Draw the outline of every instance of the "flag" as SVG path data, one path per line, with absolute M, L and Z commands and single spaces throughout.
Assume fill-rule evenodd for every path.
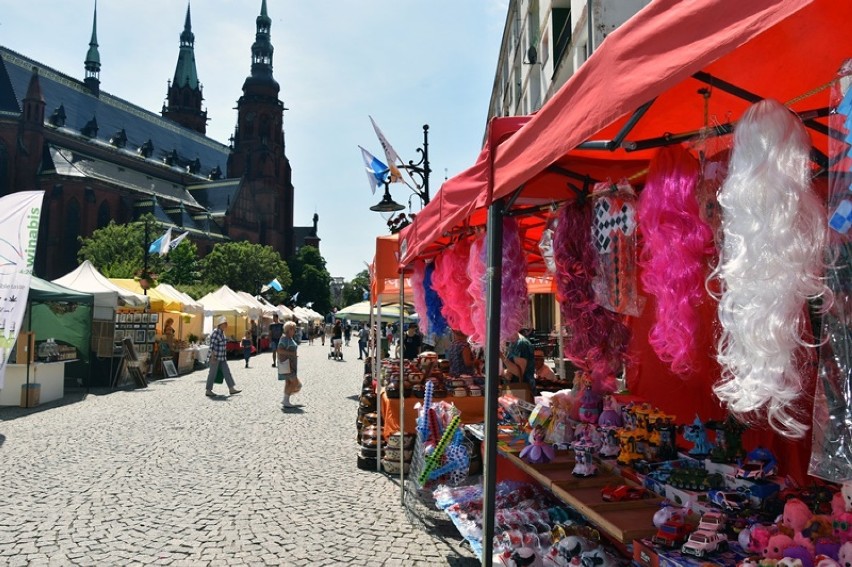
M 275 278 L 268 283 L 267 283 L 265 287 L 273 289 L 278 292 L 284 291 L 283 290 L 283 288 L 276 278 Z
M 367 300 L 369 299 L 370 295 L 370 294 L 369 290 L 363 287 L 361 288 L 363 293 L 362 296 L 362 300 L 366 301 Z
M 169 242 L 168 247 L 169 251 L 173 250 L 179 245 L 182 240 L 188 236 L 188 231 L 186 231 L 173 239 Z
M 294 303 L 296 302 L 298 298 L 299 292 L 297 292 L 291 297 L 290 301 Z
M 4 385 L 4 379 L 7 362 L 11 351 L 17 340 L 27 306 L 37 242 L 44 191 L 26 191 L 14 193 L 0 198 L 0 295 L 2 299 L 3 307 L 0 311 L 0 390 Z M 19 365 L 23 361 L 18 359 Z
M 390 183 L 392 183 L 400 181 L 402 177 L 396 163 L 401 161 L 398 155 L 375 122 L 371 117 L 369 117 L 378 138 L 386 156 L 390 174 Z
M 171 226 L 165 233 L 150 244 L 148 251 L 149 254 L 158 254 L 162 256 L 166 255 L 169 249 L 169 245 L 171 241 Z
M 309 309 L 312 307 L 313 303 L 314 302 L 308 302 L 304 305 Z
M 367 177 L 374 195 L 378 184 L 386 182 L 389 174 L 389 168 L 377 158 L 367 151 L 363 147 L 359 146 L 365 166 Z

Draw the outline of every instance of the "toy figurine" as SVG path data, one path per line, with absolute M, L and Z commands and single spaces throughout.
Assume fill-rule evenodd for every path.
M 684 426 L 683 435 L 686 440 L 695 444 L 688 453 L 693 456 L 704 456 L 710 453 L 714 446 L 708 439 L 705 426 L 697 414 L 692 425 Z
M 719 463 L 735 463 L 742 459 L 745 455 L 745 451 L 742 445 L 741 435 L 747 427 L 731 415 L 728 415 L 723 422 L 711 421 L 706 424 L 706 428 L 715 430 L 716 436 L 716 447 L 713 448 L 710 454 L 711 461 Z
M 611 395 L 607 395 L 603 397 L 603 410 L 600 415 L 597 422 L 599 426 L 607 426 L 620 427 L 624 424 L 620 413 L 615 408 L 615 403 Z
M 595 451 L 599 448 L 601 441 L 601 437 L 598 432 L 598 428 L 590 423 L 580 423 L 575 427 L 574 434 L 574 443 L 577 443 L 582 446 L 592 446 Z
M 604 458 L 610 458 L 617 457 L 620 451 L 619 441 L 617 435 L 617 428 L 610 426 L 597 428 L 601 438 L 601 445 L 599 451 L 599 455 Z
M 598 567 L 617 567 L 618 563 L 609 554 L 599 547 L 598 548 L 582 553 L 580 557 L 581 562 L 580 565 L 584 566 L 588 565 Z
M 575 465 L 572 471 L 572 475 L 580 477 L 589 477 L 597 474 L 597 468 L 594 463 L 592 454 L 593 446 L 589 445 L 581 445 L 576 443 L 572 445 L 575 452 Z
M 519 457 L 526 462 L 533 464 L 545 464 L 551 462 L 555 457 L 555 451 L 552 445 L 545 443 L 545 431 L 544 427 L 540 425 L 536 425 L 529 434 L 529 444 L 520 453 Z
M 593 424 L 597 423 L 601 411 L 600 407 L 601 403 L 601 397 L 593 392 L 591 385 L 587 385 L 585 388 L 580 401 L 579 412 L 579 420 L 584 423 L 589 423 Z
M 677 454 L 675 425 L 669 421 L 660 424 L 658 423 L 656 427 L 659 432 L 659 444 L 657 452 L 656 459 L 660 461 L 667 461 L 677 459 Z

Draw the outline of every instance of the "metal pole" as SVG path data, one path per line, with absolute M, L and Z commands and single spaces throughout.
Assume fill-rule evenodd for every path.
M 378 332 L 381 320 L 381 299 L 378 297 L 377 302 L 376 316 L 377 326 L 375 335 L 376 341 L 375 355 L 373 359 L 373 377 L 376 381 L 377 418 L 377 430 L 381 433 L 381 425 L 378 420 L 383 408 L 383 404 L 382 395 L 384 390 L 382 382 L 380 358 L 382 353 L 381 348 L 381 339 Z M 381 472 L 381 462 L 380 453 L 381 437 L 377 446 L 377 472 Z
M 143 276 L 147 279 L 148 273 L 149 247 L 150 246 L 149 223 L 146 217 L 144 225 L 144 236 L 143 251 L 144 255 L 143 266 Z M 147 288 L 149 284 L 143 286 L 143 294 L 147 296 Z
M 496 200 L 489 206 L 487 224 L 487 293 L 486 365 L 485 404 L 485 445 L 483 491 L 482 565 L 492 567 L 493 542 L 495 522 L 496 469 L 497 447 L 497 401 L 499 393 L 500 332 L 502 281 L 502 261 L 503 219 L 504 205 L 502 200 Z
M 424 172 L 423 187 L 421 198 L 424 206 L 430 202 L 429 177 L 431 172 L 428 154 L 428 135 L 429 125 L 424 123 L 423 128 L 424 137 L 423 148 L 423 168 Z
M 382 389 L 381 380 L 379 380 L 376 369 L 375 356 L 373 358 L 373 371 L 372 375 L 374 380 L 376 380 L 376 388 L 377 412 L 377 430 L 378 434 L 377 451 L 377 472 L 381 472 L 382 445 L 382 441 L 384 437 L 382 429 L 382 404 L 381 397 Z M 370 304 L 370 323 L 371 329 L 374 322 L 373 313 L 373 304 L 371 299 Z M 377 337 L 378 333 L 375 334 Z
M 592 12 L 593 0 L 587 0 L 587 7 L 586 5 L 587 13 L 587 32 L 588 36 L 587 41 L 587 59 L 591 56 L 594 50 L 594 44 Z
M 400 357 L 399 399 L 400 407 L 400 489 L 401 504 L 405 506 L 404 463 L 404 402 L 405 398 L 404 391 L 404 369 L 403 358 L 404 352 L 402 348 L 399 349 Z M 401 271 L 399 282 L 399 305 L 400 337 L 402 334 L 402 330 L 404 326 L 404 275 Z

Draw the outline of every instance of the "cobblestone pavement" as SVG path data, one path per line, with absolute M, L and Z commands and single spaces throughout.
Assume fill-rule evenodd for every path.
M 328 347 L 317 343 L 299 348 L 303 392 L 292 399 L 301 409 L 281 411 L 282 387 L 272 369 L 270 352 L 253 357 L 247 370 L 240 359 L 229 362 L 242 394 L 212 398 L 204 397 L 205 371 L 152 382 L 147 389 L 68 394 L 62 403 L 47 404 L 33 409 L 0 408 L 0 565 L 294 565 L 478 565 L 471 551 L 445 522 L 414 521 L 401 505 L 399 484 L 381 473 L 358 471 L 355 421 L 363 366 L 357 359 L 357 346 L 344 347 L 346 362 L 328 360 Z M 221 395 L 227 390 L 223 384 L 215 386 Z

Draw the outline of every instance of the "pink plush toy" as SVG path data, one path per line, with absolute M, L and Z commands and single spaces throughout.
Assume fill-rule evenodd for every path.
M 840 548 L 838 559 L 838 563 L 843 567 L 852 567 L 852 541 L 847 540 Z M 844 488 L 845 490 L 846 485 L 845 483 Z
M 783 523 L 794 532 L 793 540 L 794 544 L 808 549 L 809 553 L 813 556 L 814 548 L 813 542 L 803 534 L 804 529 L 809 525 L 813 514 L 805 503 L 801 500 L 797 498 L 791 498 L 786 503 L 784 507 L 783 518 Z
M 756 524 L 749 530 L 749 540 L 747 548 L 747 551 L 751 553 L 762 553 L 768 546 L 769 540 L 774 532 L 772 528 L 760 524 Z
M 767 545 L 763 553 L 765 558 L 779 560 L 784 556 L 783 551 L 794 544 L 793 539 L 788 536 L 779 533 L 774 535 L 769 538 Z

